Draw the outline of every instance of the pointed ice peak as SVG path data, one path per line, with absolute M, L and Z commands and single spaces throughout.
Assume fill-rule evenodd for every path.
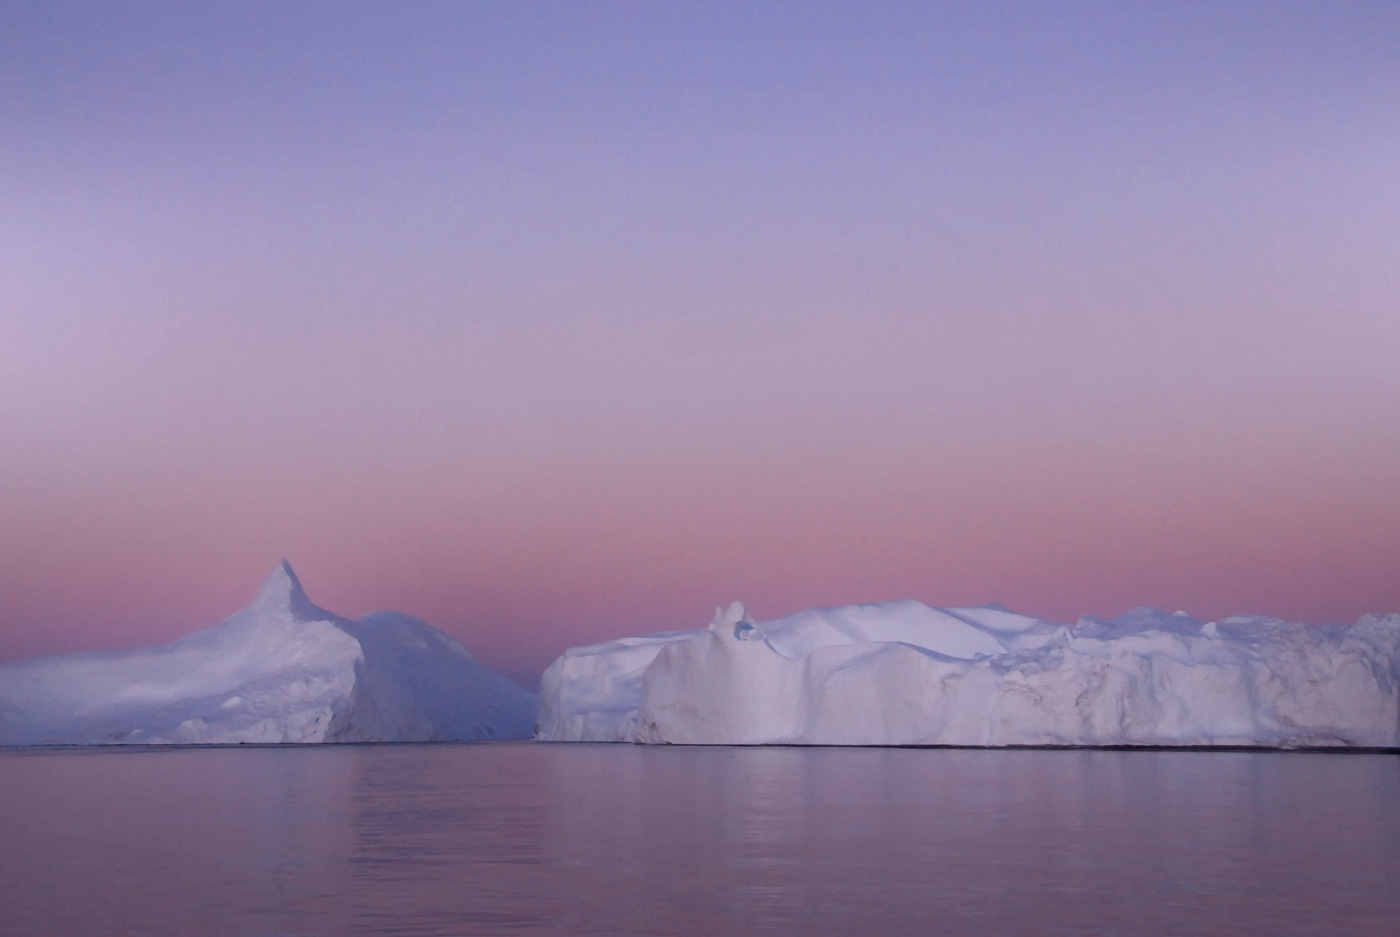
M 307 596 L 290 564 L 284 558 L 261 586 L 252 606 L 262 611 L 285 610 L 298 620 L 314 620 L 327 617 Z
M 717 607 L 713 618 L 709 626 L 711 630 L 719 630 L 732 627 L 747 617 L 747 613 L 742 603 L 734 600 L 728 607 Z
M 734 601 L 727 608 L 717 607 L 715 615 L 708 627 L 722 638 L 732 637 L 740 641 L 755 640 L 761 637 L 752 618 L 741 602 Z

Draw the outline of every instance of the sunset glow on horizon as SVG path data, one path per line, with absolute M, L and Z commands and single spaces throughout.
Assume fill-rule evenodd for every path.
M 627 634 L 703 626 L 715 605 L 739 598 L 761 619 L 815 606 L 911 597 L 942 606 L 992 602 L 1061 622 L 1147 604 L 1208 618 L 1246 612 L 1327 623 L 1400 608 L 1400 9 L 1393 4 L 624 4 L 5 4 L 0 15 L 0 658 L 167 641 L 237 611 L 284 556 L 318 604 L 345 615 L 397 608 L 452 633 L 484 661 L 528 683 L 564 648 Z

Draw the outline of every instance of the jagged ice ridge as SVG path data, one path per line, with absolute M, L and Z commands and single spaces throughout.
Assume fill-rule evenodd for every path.
M 1400 747 L 1400 615 L 1369 615 L 1350 626 L 1313 626 L 1257 616 L 1239 616 L 1212 622 L 1142 607 L 1110 621 L 1086 617 L 1069 627 L 993 607 L 939 608 L 906 601 L 805 611 L 767 623 L 754 623 L 739 602 L 719 611 L 707 629 L 622 639 L 569 650 L 549 667 L 541 680 L 539 740 L 704 744 L 1164 746 Z

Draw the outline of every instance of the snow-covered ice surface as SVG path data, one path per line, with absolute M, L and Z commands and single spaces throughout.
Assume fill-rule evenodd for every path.
M 59 655 L 0 664 L 0 745 L 135 743 L 241 743 L 470 740 L 529 737 L 535 720 L 535 698 L 501 674 L 478 663 L 458 641 L 419 620 L 393 612 L 376 612 L 351 621 L 313 605 L 288 564 L 284 562 L 273 572 L 251 604 L 222 623 L 158 647 Z
M 806 611 L 763 624 L 752 621 L 738 602 L 718 612 L 707 629 L 619 640 L 567 651 L 544 672 L 537 739 L 552 741 L 623 741 L 689 744 L 1219 746 L 1400 748 L 1400 615 L 1369 615 L 1350 626 L 1315 626 L 1242 615 L 1213 623 L 1143 607 L 1109 621 L 1085 617 L 1070 627 L 996 608 L 932 608 L 914 600 Z

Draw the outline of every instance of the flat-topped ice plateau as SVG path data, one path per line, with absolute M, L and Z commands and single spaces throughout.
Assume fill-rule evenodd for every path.
M 313 605 L 289 565 L 283 562 L 266 581 L 252 604 L 223 622 L 165 645 L 131 650 L 87 652 L 23 660 L 0 665 L 0 745 L 139 743 L 203 744 L 471 740 L 529 737 L 535 720 L 535 696 L 479 662 L 457 641 L 417 619 L 394 612 L 376 612 L 351 621 Z
M 1037 746 L 1208 746 L 1400 748 L 1400 614 L 1367 616 L 1351 626 L 1314 626 L 1249 615 L 1209 622 L 1143 607 L 1109 621 L 1085 617 L 1070 627 L 996 608 L 937 608 L 906 601 L 806 611 L 765 623 L 754 622 L 739 603 L 718 611 L 709 628 L 622 639 L 569 650 L 549 667 L 542 680 L 538 740 L 705 744 Z

